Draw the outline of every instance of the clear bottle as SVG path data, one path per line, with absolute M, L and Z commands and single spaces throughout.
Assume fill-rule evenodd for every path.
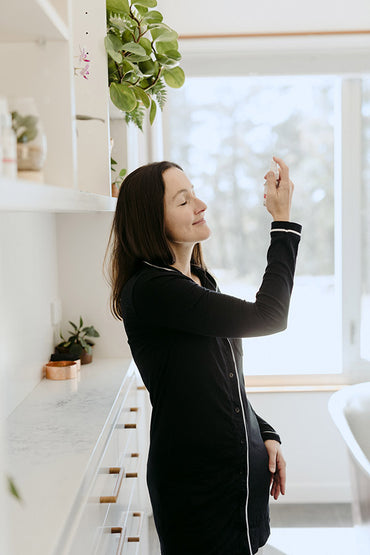
M 0 114 L 0 139 L 2 154 L 2 176 L 7 178 L 16 179 L 17 177 L 17 145 L 16 136 L 12 128 L 12 119 L 10 114 L 3 110 Z

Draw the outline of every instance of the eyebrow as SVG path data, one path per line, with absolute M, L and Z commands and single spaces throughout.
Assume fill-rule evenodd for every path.
M 184 193 L 189 193 L 189 189 L 184 189 L 186 188 L 182 189 L 176 192 L 172 199 L 173 201 L 179 194 Z M 192 193 L 194 190 L 194 186 L 192 186 L 191 189 Z

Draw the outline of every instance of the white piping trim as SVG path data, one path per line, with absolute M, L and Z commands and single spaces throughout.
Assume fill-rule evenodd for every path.
M 275 228 L 271 229 L 271 232 L 279 231 L 284 232 L 288 232 L 293 233 L 301 237 L 301 233 L 297 231 L 289 229 L 279 228 Z
M 230 340 L 226 338 L 231 351 L 234 367 L 235 373 L 237 378 L 238 392 L 242 412 L 244 428 L 245 432 L 247 453 L 246 459 L 247 465 L 247 477 L 246 475 L 247 489 L 245 510 L 246 527 L 248 544 L 250 555 L 253 553 L 251 543 L 250 534 L 250 530 L 248 516 L 249 492 L 249 440 L 243 401 L 241 393 L 240 382 L 236 363 L 233 349 Z
M 168 271 L 176 271 L 176 270 L 169 268 L 158 266 L 150 263 L 144 260 L 143 262 L 148 265 L 152 267 Z

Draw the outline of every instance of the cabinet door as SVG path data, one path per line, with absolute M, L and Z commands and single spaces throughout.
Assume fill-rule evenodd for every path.
M 73 46 L 73 56 L 75 71 L 74 81 L 77 123 L 77 150 L 78 186 L 79 190 L 111 196 L 110 173 L 110 161 L 109 112 L 108 103 L 109 97 L 107 59 L 104 43 L 106 32 L 106 8 L 105 1 L 97 0 L 86 2 L 79 0 L 74 0 L 72 4 Z M 82 116 L 93 119 L 78 119 Z M 87 67 L 89 74 L 83 72 Z

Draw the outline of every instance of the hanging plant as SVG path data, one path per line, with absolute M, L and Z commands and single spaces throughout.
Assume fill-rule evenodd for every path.
M 105 46 L 108 56 L 108 68 L 110 97 L 114 105 L 125 113 L 126 122 L 132 122 L 142 130 L 145 113 L 149 109 L 149 120 L 152 125 L 157 112 L 157 106 L 162 110 L 166 101 L 166 84 L 173 88 L 178 88 L 183 85 L 185 78 L 184 72 L 179 66 L 181 56 L 178 50 L 178 34 L 164 23 L 162 14 L 158 11 L 151 9 L 157 6 L 157 0 L 106 0 L 107 14 L 107 34 L 105 38 Z

